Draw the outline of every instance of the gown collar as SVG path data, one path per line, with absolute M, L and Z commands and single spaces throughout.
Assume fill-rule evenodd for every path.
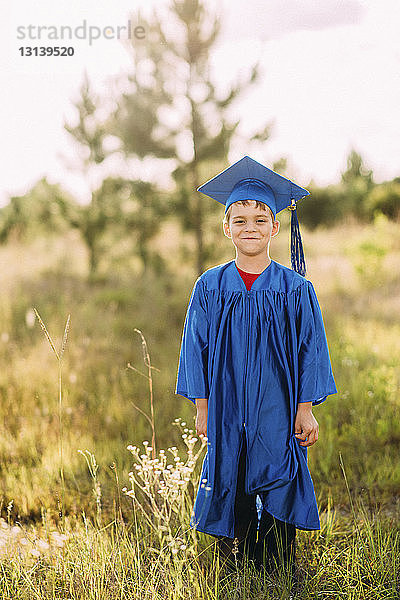
M 269 275 L 272 269 L 274 261 L 273 262 L 272 258 L 270 263 L 258 276 L 253 283 L 250 290 L 247 290 L 246 286 L 238 270 L 235 260 L 231 260 L 231 268 L 237 281 L 239 281 L 241 285 L 240 289 L 243 291 L 249 292 L 265 288 L 265 282 Z

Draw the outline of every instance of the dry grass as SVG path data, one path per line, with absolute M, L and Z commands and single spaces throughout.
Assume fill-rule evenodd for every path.
M 85 256 L 76 238 L 72 255 L 70 235 L 55 242 L 41 240 L 26 248 L 21 244 L 0 249 L 3 282 L 0 294 L 0 460 L 2 504 L 0 527 L 0 594 L 3 599 L 83 599 L 290 598 L 283 580 L 262 579 L 248 568 L 228 577 L 221 571 L 213 551 L 213 539 L 193 532 L 188 526 L 205 443 L 193 435 L 193 408 L 173 395 L 177 356 L 185 308 L 194 276 L 187 265 L 185 277 L 140 278 L 133 273 L 113 275 L 89 286 L 84 280 Z M 303 232 L 309 277 L 314 283 L 322 306 L 339 394 L 315 410 L 321 432 L 321 442 L 310 450 L 310 465 L 320 504 L 322 527 L 321 532 L 299 533 L 297 550 L 300 585 L 296 598 L 392 599 L 399 598 L 400 426 L 398 417 L 400 378 L 400 327 L 396 313 L 400 302 L 400 245 L 397 225 L 380 218 L 373 225 L 346 224 L 328 231 Z M 288 238 L 283 230 L 270 249 L 273 258 L 287 265 Z M 178 236 L 165 245 L 170 266 L 174 267 L 182 237 Z M 233 258 L 228 241 L 221 238 L 220 262 Z M 48 333 L 39 328 L 33 308 L 37 307 Z M 146 348 L 134 332 L 135 328 L 146 335 Z M 347 490 L 338 456 L 342 456 L 348 483 Z M 70 332 L 64 324 L 68 312 L 72 315 Z M 138 375 L 145 357 L 144 377 Z

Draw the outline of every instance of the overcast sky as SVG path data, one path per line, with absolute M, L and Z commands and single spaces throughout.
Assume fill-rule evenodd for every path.
M 379 182 L 400 175 L 400 2 L 393 0 L 228 0 L 224 3 L 210 0 L 210 4 L 223 15 L 223 33 L 212 59 L 213 75 L 223 88 L 238 75 L 242 77 L 257 59 L 262 64 L 262 80 L 233 109 L 232 116 L 240 120 L 240 136 L 229 155 L 232 162 L 248 153 L 269 166 L 282 155 L 288 158 L 291 176 L 306 187 L 311 178 L 322 185 L 337 181 L 346 165 L 346 157 L 352 147 L 360 152 Z M 85 69 L 97 91 L 113 95 L 112 77 L 127 73 L 130 67 L 130 58 L 122 43 L 115 39 L 73 40 L 74 57 L 20 57 L 19 46 L 38 45 L 38 40 L 17 39 L 17 26 L 27 35 L 27 25 L 80 26 L 86 18 L 87 26 L 126 26 L 128 16 L 153 4 L 163 4 L 166 0 L 118 0 L 102 4 L 94 0 L 71 0 L 67 3 L 55 3 L 49 0 L 15 0 L 2 18 L 0 42 L 1 57 L 0 82 L 2 91 L 1 130 L 1 164 L 0 203 L 4 204 L 9 196 L 25 193 L 40 177 L 47 176 L 51 183 L 61 183 L 84 202 L 93 183 L 67 168 L 63 155 L 72 164 L 75 150 L 63 128 L 64 120 L 74 118 L 71 102 L 77 95 Z M 244 135 L 267 123 L 272 123 L 272 137 L 261 147 L 249 149 L 244 140 Z M 152 178 L 158 169 L 147 162 L 140 176 Z M 44 38 L 44 45 L 60 44 Z

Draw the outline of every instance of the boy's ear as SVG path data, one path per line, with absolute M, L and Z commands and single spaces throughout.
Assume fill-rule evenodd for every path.
M 272 232 L 271 233 L 271 237 L 272 237 L 276 236 L 279 232 L 280 226 L 280 222 L 277 220 L 275 220 L 273 224 Z
M 223 227 L 224 235 L 229 238 L 231 239 L 231 234 L 229 224 L 225 221 L 223 221 Z

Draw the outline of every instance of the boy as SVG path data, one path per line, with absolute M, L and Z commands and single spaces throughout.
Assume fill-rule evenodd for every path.
M 313 485 L 307 465 L 307 448 L 318 440 L 318 425 L 311 408 L 336 392 L 321 312 L 312 283 L 304 277 L 305 265 L 294 203 L 309 192 L 246 156 L 198 189 L 225 205 L 224 232 L 232 241 L 236 249 L 236 259 L 207 270 L 195 281 L 186 316 L 179 360 L 176 393 L 193 401 L 197 407 L 196 427 L 198 434 L 207 435 L 208 444 L 190 525 L 198 530 L 217 537 L 219 550 L 227 556 L 233 551 L 253 559 L 257 567 L 264 565 L 270 570 L 277 562 L 293 566 L 295 529 L 318 530 L 320 525 Z M 292 270 L 272 260 L 269 255 L 270 239 L 280 231 L 275 215 L 286 206 L 292 209 Z M 255 501 L 262 505 L 260 519 Z

